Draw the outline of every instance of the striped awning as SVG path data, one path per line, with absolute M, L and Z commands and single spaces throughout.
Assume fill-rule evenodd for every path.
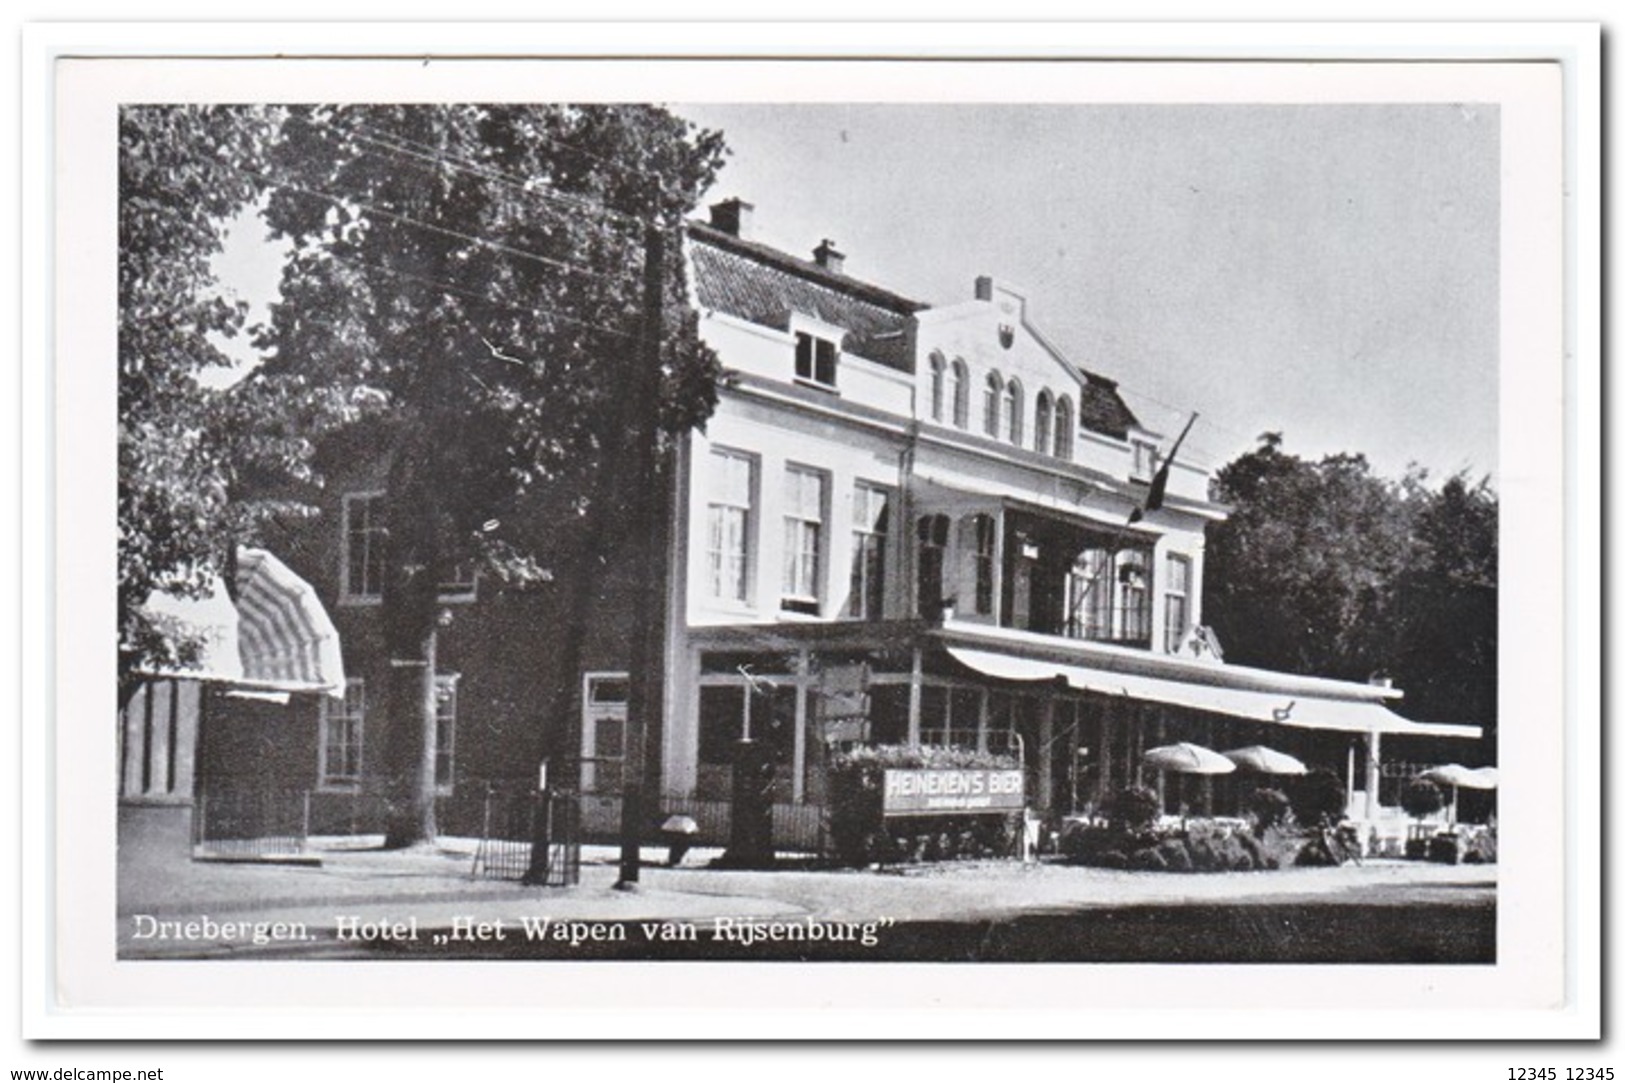
M 267 550 L 243 547 L 238 552 L 236 604 L 240 619 L 239 648 L 245 681 L 263 687 L 292 691 L 321 690 L 342 698 L 345 681 L 338 633 L 314 589 Z
M 177 626 L 178 631 L 200 640 L 203 648 L 194 666 L 153 675 L 219 681 L 241 689 L 278 693 L 319 692 L 342 698 L 345 682 L 339 635 L 313 587 L 266 550 L 242 546 L 238 549 L 235 604 L 228 596 L 224 585 L 217 582 L 205 598 L 187 600 L 156 592 L 145 608 Z

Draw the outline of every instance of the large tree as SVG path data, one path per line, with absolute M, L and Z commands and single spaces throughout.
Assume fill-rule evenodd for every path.
M 236 499 L 244 471 L 302 471 L 309 450 L 292 419 L 308 416 L 300 389 L 272 379 L 257 379 L 228 390 L 213 390 L 201 377 L 233 362 L 217 343 L 243 331 L 247 306 L 222 298 L 212 262 L 221 249 L 228 222 L 265 193 L 265 158 L 279 131 L 280 112 L 266 108 L 148 105 L 123 107 L 119 115 L 118 386 L 118 655 L 120 703 L 128 698 L 143 672 L 195 661 L 199 643 L 185 627 L 156 615 L 145 605 L 155 590 L 195 597 L 207 592 L 228 567 L 235 541 L 249 536 L 267 506 Z
M 1257 448 L 1221 468 L 1214 481 L 1215 497 L 1233 507 L 1229 520 L 1208 530 L 1204 610 L 1232 662 L 1354 680 L 1385 673 L 1407 690 L 1407 713 L 1431 721 L 1462 721 L 1486 726 L 1492 750 L 1495 724 L 1497 500 L 1485 480 L 1475 484 L 1458 475 L 1435 488 L 1419 470 L 1395 482 L 1375 476 L 1362 455 L 1333 455 L 1314 462 L 1284 452 L 1280 434 L 1268 433 Z
M 475 561 L 508 584 L 560 578 L 573 598 L 559 621 L 561 653 L 580 651 L 580 630 L 603 539 L 657 513 L 646 451 L 651 439 L 684 431 L 707 417 L 715 402 L 716 356 L 699 341 L 677 258 L 660 261 L 655 295 L 643 288 L 650 255 L 693 209 L 722 162 L 722 140 L 652 106 L 460 105 L 318 107 L 297 112 L 288 123 L 267 218 L 294 246 L 265 346 L 271 374 L 296 375 L 347 396 L 369 436 L 366 450 L 388 465 L 382 621 L 392 665 L 384 746 L 392 812 L 387 844 L 403 846 L 434 837 L 435 656 L 441 616 L 437 590 L 457 565 Z

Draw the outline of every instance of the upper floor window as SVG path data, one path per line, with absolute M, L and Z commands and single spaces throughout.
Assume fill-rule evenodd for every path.
M 821 472 L 791 465 L 786 469 L 784 500 L 784 563 L 781 593 L 781 609 L 817 614 L 819 610 L 826 480 Z
M 1042 389 L 1035 400 L 1035 423 L 1034 448 L 1041 454 L 1051 454 L 1052 429 L 1054 420 L 1053 397 L 1048 389 Z
M 386 575 L 385 544 L 387 529 L 385 525 L 385 494 L 381 492 L 346 493 L 342 499 L 341 573 L 340 600 L 346 603 L 375 603 L 382 600 Z M 437 585 L 438 599 L 442 602 L 473 601 L 477 591 L 477 570 L 472 561 L 454 563 L 446 572 L 446 578 Z
M 796 378 L 830 388 L 835 387 L 839 349 L 834 341 L 805 332 L 796 332 L 796 351 L 795 372 Z
M 978 514 L 972 520 L 972 552 L 974 583 L 974 614 L 987 617 L 993 613 L 996 530 L 996 522 L 992 515 Z
M 1133 477 L 1140 480 L 1150 480 L 1156 472 L 1158 465 L 1157 446 L 1149 440 L 1135 439 L 1132 441 L 1133 453 Z
M 1176 653 L 1188 629 L 1189 617 L 1189 599 L 1191 563 L 1188 557 L 1170 553 L 1167 558 L 1164 596 L 1165 650 L 1169 653 Z
M 1012 378 L 1004 389 L 1004 406 L 1007 440 L 1018 447 L 1023 442 L 1023 404 L 1022 391 L 1019 381 Z
M 320 740 L 319 784 L 323 786 L 348 786 L 360 781 L 362 770 L 362 758 L 366 709 L 366 686 L 363 678 L 351 678 L 346 681 L 343 701 L 324 696 L 321 700 L 319 720 Z
M 1081 551 L 1067 576 L 1066 611 L 1062 634 L 1075 638 L 1150 646 L 1150 601 L 1148 577 L 1148 554 L 1143 550 L 1093 547 Z
M 920 517 L 917 522 L 918 555 L 917 564 L 917 603 L 919 616 L 928 619 L 936 619 L 949 603 L 945 590 L 945 576 L 950 527 L 950 521 L 946 515 L 937 514 Z
M 889 494 L 886 489 L 859 482 L 853 492 L 853 536 L 851 577 L 847 613 L 849 617 L 868 620 L 879 619 L 883 616 L 886 550 L 887 536 L 889 532 Z
M 382 598 L 385 577 L 384 544 L 386 536 L 384 494 L 380 492 L 346 493 L 342 499 L 341 584 L 340 589 L 341 599 L 348 601 L 378 601 Z
M 1057 458 L 1070 461 L 1074 452 L 1073 447 L 1075 424 L 1071 400 L 1065 394 L 1056 399 L 1054 415 L 1054 453 Z
M 707 584 L 710 597 L 735 602 L 749 602 L 749 576 L 752 556 L 751 537 L 755 487 L 755 460 L 751 456 L 724 449 L 713 449 L 710 460 L 711 472 L 707 512 Z
M 938 422 L 944 421 L 944 410 L 946 363 L 940 354 L 933 353 L 929 358 L 930 372 L 929 399 L 931 420 Z
M 951 403 L 954 426 L 963 429 L 968 427 L 969 374 L 965 362 L 956 358 L 948 368 L 948 398 Z
M 984 388 L 984 431 L 988 436 L 997 438 L 1000 434 L 1000 405 L 1003 392 L 1003 382 L 999 375 L 995 372 L 987 375 Z

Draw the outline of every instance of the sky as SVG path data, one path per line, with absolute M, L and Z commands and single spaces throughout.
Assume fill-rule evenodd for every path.
M 1445 105 L 672 105 L 677 113 L 724 134 L 732 152 L 706 202 L 737 196 L 755 205 L 754 237 L 803 258 L 825 237 L 846 253 L 846 273 L 932 305 L 968 300 L 976 276 L 987 274 L 1025 290 L 1030 320 L 1075 364 L 1115 380 L 1145 426 L 1173 441 L 1193 413 L 1199 415 L 1179 457 L 1214 468 L 1255 446 L 1261 432 L 1281 432 L 1288 452 L 1311 458 L 1340 452 L 1363 453 L 1379 475 L 1398 478 L 1415 462 L 1437 481 L 1463 470 L 1475 478 L 1497 473 L 1499 138 L 1495 108 Z M 274 294 L 278 260 L 254 222 L 237 228 L 219 268 L 231 291 L 259 306 Z
M 969 299 L 975 277 L 986 273 L 1026 289 L 1032 322 L 1074 363 L 1117 381 L 1145 425 L 1173 440 L 1192 412 L 1201 415 L 1180 455 L 1213 466 L 1231 460 L 1267 430 L 1284 433 L 1286 450 L 1304 456 L 1360 451 L 1384 476 L 1399 477 L 1413 461 L 1440 479 L 1458 471 L 1494 475 L 1497 469 L 1499 138 L 1494 107 L 1439 105 L 1218 106 L 726 105 L 674 105 L 675 111 L 724 134 L 733 153 L 707 200 L 736 196 L 755 204 L 755 237 L 804 258 L 826 236 L 846 253 L 846 272 L 933 305 Z

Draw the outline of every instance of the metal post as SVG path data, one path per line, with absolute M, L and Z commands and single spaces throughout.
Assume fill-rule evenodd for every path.
M 647 544 L 631 656 L 626 753 L 623 770 L 622 835 L 619 888 L 630 889 L 639 881 L 645 815 L 644 796 L 649 766 L 647 748 L 653 747 L 657 763 L 663 740 L 660 661 L 664 624 L 664 502 L 658 499 L 659 459 L 659 416 L 665 239 L 657 218 L 652 215 L 644 227 L 643 325 L 636 366 L 638 411 L 636 416 L 635 476 L 641 480 L 633 499 L 638 514 L 636 536 Z

